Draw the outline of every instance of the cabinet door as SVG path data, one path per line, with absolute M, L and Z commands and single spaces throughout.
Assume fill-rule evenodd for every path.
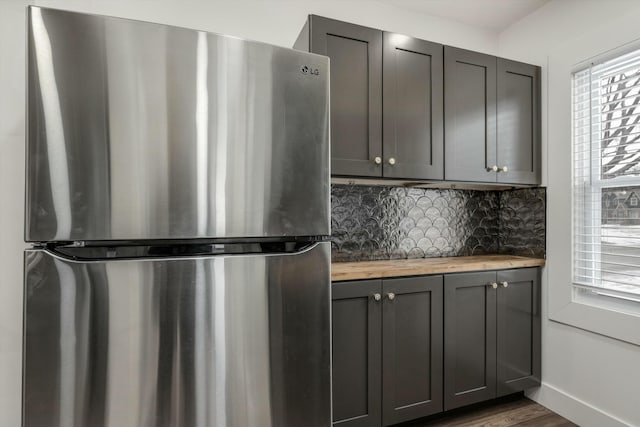
M 497 395 L 501 396 L 520 391 L 540 384 L 540 321 L 540 270 L 536 268 L 520 269 L 497 272 L 497 277 L 499 286 L 497 294 Z
M 367 280 L 351 282 L 337 282 L 332 284 L 332 353 L 333 423 L 348 427 L 367 427 L 380 426 L 381 420 L 381 313 L 381 301 L 376 301 L 374 295 L 381 292 L 381 280 Z
M 496 290 L 489 285 L 496 281 L 496 272 L 482 272 L 445 275 L 444 283 L 444 334 L 445 338 L 444 357 L 444 409 L 448 410 L 462 406 L 494 398 L 496 394 Z
M 497 164 L 496 157 L 496 58 L 493 56 L 446 46 L 444 51 L 445 65 L 445 180 L 466 181 L 495 182 L 497 173 L 490 169 Z
M 442 411 L 442 291 L 442 276 L 430 276 L 385 280 L 383 282 L 383 425 L 389 425 L 433 414 Z
M 330 56 L 331 92 L 331 141 L 332 175 L 369 176 L 382 176 L 382 166 L 375 163 L 374 159 L 382 156 L 382 31 L 317 16 L 311 16 L 310 52 Z
M 498 182 L 524 184 L 539 184 L 541 180 L 540 99 L 540 68 L 532 65 L 498 58 L 497 64 L 497 164 L 501 168 L 507 166 L 507 172 L 498 172 Z
M 384 176 L 396 178 L 442 180 L 444 176 L 443 111 L 443 45 L 421 40 L 398 34 L 384 32 L 383 37 L 383 146 L 384 159 L 383 166 Z

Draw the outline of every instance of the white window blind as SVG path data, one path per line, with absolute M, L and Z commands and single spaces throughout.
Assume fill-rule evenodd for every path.
M 640 308 L 640 50 L 636 50 L 593 65 L 573 73 L 573 189 L 574 235 L 573 272 L 574 296 L 578 298 L 594 298 L 611 301 L 614 306 L 627 302 Z

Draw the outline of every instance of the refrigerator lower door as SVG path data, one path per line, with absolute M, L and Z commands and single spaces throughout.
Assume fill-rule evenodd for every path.
M 330 243 L 320 243 L 305 251 L 294 254 L 251 255 L 79 262 L 62 258 L 43 250 L 28 250 L 25 256 L 25 338 L 23 425 L 27 427 L 142 427 L 146 426 L 223 427 L 328 427 L 331 423 L 330 380 Z

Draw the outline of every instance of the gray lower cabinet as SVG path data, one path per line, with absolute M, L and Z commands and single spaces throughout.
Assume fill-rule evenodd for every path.
M 444 47 L 445 92 L 444 96 L 445 136 L 445 180 L 519 184 L 541 184 L 540 97 L 540 67 L 449 46 Z
M 383 425 L 391 425 L 443 411 L 442 386 L 443 303 L 442 276 L 424 276 L 408 278 L 388 279 L 383 281 L 383 352 L 382 365 L 383 379 L 382 383 Z
M 540 381 L 540 271 L 537 267 L 502 271 L 445 275 L 444 316 L 444 409 L 448 410 L 505 395 L 539 385 Z
M 442 411 L 442 281 L 442 276 L 424 276 L 419 277 L 332 283 L 333 374 L 333 425 L 348 426 L 385 426 L 437 413 Z
M 332 284 L 332 378 L 333 424 L 348 427 L 381 426 L 381 383 L 382 367 L 381 363 L 382 327 L 382 304 L 373 297 L 377 294 L 381 299 L 381 280 L 365 280 L 350 282 L 337 282 Z
M 496 281 L 496 272 L 482 272 L 446 275 L 445 280 L 445 309 L 444 332 L 445 336 L 444 353 L 444 409 L 447 410 L 494 398 L 496 394 L 496 291 L 489 284 Z
M 496 293 L 497 297 L 497 397 L 502 396 L 540 385 L 541 365 L 541 325 L 540 268 L 527 268 L 514 270 L 498 271 L 497 276 L 498 289 Z
M 523 268 L 510 270 L 342 282 L 332 283 L 332 350 L 333 424 L 348 427 L 376 427 L 392 425 L 521 391 L 540 385 L 540 268 Z

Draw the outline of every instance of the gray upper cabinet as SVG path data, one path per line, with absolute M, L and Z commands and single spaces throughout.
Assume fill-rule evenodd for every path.
M 333 403 L 333 423 L 348 427 L 366 427 L 381 426 L 381 338 L 382 316 L 381 301 L 375 299 L 374 295 L 381 295 L 381 280 L 366 280 L 353 282 L 340 282 L 332 284 L 332 371 Z
M 312 14 L 293 47 L 330 57 L 331 137 L 332 175 L 349 176 L 382 177 L 382 32 L 374 29 L 313 15 Z
M 294 47 L 330 57 L 331 89 L 331 128 L 332 176 L 377 177 L 418 180 L 440 180 L 444 179 L 443 102 L 443 45 L 335 20 L 312 15 L 303 29 Z
M 533 65 L 497 58 L 497 163 L 499 170 L 497 181 L 501 183 L 528 184 L 541 183 L 540 96 L 540 68 Z
M 442 411 L 442 358 L 443 332 L 442 328 L 443 304 L 442 275 L 421 277 L 390 279 L 383 281 L 383 391 L 382 395 L 383 417 L 383 425 L 390 425 L 437 413 Z
M 392 178 L 442 180 L 444 176 L 443 105 L 443 45 L 398 34 L 383 32 L 383 151 L 384 155 L 383 176 Z
M 464 181 L 496 182 L 496 173 L 492 168 L 496 163 L 496 57 L 466 50 L 445 46 L 444 50 L 445 72 L 445 99 L 444 103 L 445 119 L 445 180 Z
M 411 180 L 450 181 L 534 185 L 541 183 L 540 67 L 426 41 L 411 37 L 317 16 L 311 15 L 293 47 L 330 57 L 331 89 L 331 157 L 332 175 Z
M 445 46 L 444 50 L 445 86 L 444 112 L 445 118 L 445 179 L 456 181 L 475 181 L 490 182 L 496 180 L 496 173 L 491 167 L 496 164 L 496 58 L 472 51 Z
M 540 102 L 540 71 L 539 67 L 453 47 L 445 46 L 444 52 L 445 70 L 445 179 L 456 181 L 493 182 L 515 184 L 537 184 L 541 183 Z

